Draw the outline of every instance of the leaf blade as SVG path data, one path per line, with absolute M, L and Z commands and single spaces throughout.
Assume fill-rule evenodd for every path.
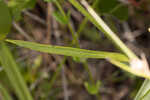
M 150 96 L 150 91 L 149 93 L 150 87 L 150 80 L 146 79 L 143 83 L 140 89 L 134 99 L 135 100 L 149 100 Z
M 6 4 L 5 4 L 3 0 L 0 0 L 0 40 L 4 39 L 10 30 L 12 21 L 11 16 L 9 10 L 9 9 Z
M 0 61 L 2 65 L 2 67 L 3 67 L 6 74 L 10 82 L 10 83 L 14 89 L 16 94 L 17 94 L 17 95 L 19 99 L 20 100 L 32 100 L 32 98 L 28 90 L 26 85 L 20 72 L 19 73 L 19 69 L 16 67 L 18 67 L 15 62 L 9 50 L 5 44 L 4 42 L 0 42 Z
M 42 44 L 31 42 L 24 41 L 18 40 L 9 40 L 7 39 L 6 41 L 17 45 L 23 47 L 38 51 L 48 53 L 57 54 L 62 55 L 75 57 L 86 58 L 97 58 L 106 59 L 108 58 L 117 60 L 122 61 L 128 62 L 127 61 L 129 60 L 125 55 L 118 53 L 107 52 L 99 51 L 88 50 L 76 48 L 69 47 L 57 46 L 48 45 Z

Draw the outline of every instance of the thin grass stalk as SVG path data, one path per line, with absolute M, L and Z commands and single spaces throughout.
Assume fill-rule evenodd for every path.
M 128 48 L 119 38 L 106 24 L 96 13 L 85 1 L 86 0 L 81 0 L 82 4 L 87 8 L 85 10 L 85 8 L 81 6 L 81 4 L 76 1 L 78 0 L 67 0 L 75 7 L 86 17 L 101 31 L 110 39 L 112 40 L 112 43 L 113 41 L 115 45 L 120 48 L 120 50 L 126 54 L 130 59 L 137 58 L 137 56 L 129 49 Z M 88 13 L 87 11 L 88 9 Z

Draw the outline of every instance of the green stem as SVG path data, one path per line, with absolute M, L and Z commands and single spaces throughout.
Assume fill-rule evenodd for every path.
M 67 59 L 65 56 L 64 58 L 57 68 L 56 71 L 53 76 L 50 82 L 50 86 L 49 91 L 51 91 L 52 87 L 54 84 L 58 75 L 59 75 L 59 73 L 62 68 L 62 67 Z
M 88 66 L 88 64 L 86 60 L 83 62 L 84 69 L 88 72 L 88 75 L 91 83 L 95 83 L 91 72 Z

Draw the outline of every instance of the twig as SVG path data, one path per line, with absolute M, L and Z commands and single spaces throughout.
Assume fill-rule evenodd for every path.
M 52 27 L 51 25 L 52 23 L 52 13 L 53 9 L 52 11 L 53 7 L 52 9 L 52 3 L 47 3 L 47 33 L 46 40 L 49 44 L 51 40 L 51 36 L 52 30 L 51 31 Z
M 68 87 L 67 80 L 65 74 L 65 69 L 63 65 L 62 67 L 62 81 L 64 93 L 64 100 L 69 100 L 69 95 L 67 85 Z
M 16 30 L 21 34 L 28 40 L 30 41 L 34 41 L 35 40 L 26 33 L 20 26 L 18 26 L 20 25 L 15 22 L 13 22 L 13 25 Z
M 27 11 L 23 11 L 23 13 L 31 18 L 36 21 L 46 26 L 46 21 L 36 15 L 31 13 Z

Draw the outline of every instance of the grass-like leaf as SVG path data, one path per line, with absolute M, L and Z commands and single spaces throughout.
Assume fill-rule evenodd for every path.
M 18 96 L 19 100 L 32 100 L 32 98 L 28 90 L 26 85 L 20 72 L 19 71 L 18 67 L 15 62 L 9 50 L 4 42 L 0 42 L 0 61 L 2 65 L 2 67 L 3 67 L 6 74 L 9 79 L 10 83 L 14 89 L 17 96 Z
M 146 78 L 150 79 L 150 78 L 147 74 L 139 72 L 136 71 L 129 66 L 123 63 L 120 62 L 129 62 L 127 57 L 121 54 L 117 53 L 108 52 L 98 51 L 88 50 L 76 48 L 60 46 L 54 46 L 50 45 L 42 44 L 31 42 L 24 41 L 20 40 L 6 40 L 6 41 L 17 45 L 23 47 L 38 51 L 47 53 L 63 55 L 68 56 L 84 58 L 96 58 L 105 59 L 109 59 L 110 62 L 120 68 L 135 75 Z
M 136 100 L 150 100 L 150 80 L 146 79 L 142 85 L 135 98 L 133 99 Z
M 12 21 L 11 15 L 9 11 L 9 7 L 8 9 L 7 4 L 4 3 L 4 0 L 0 0 L 0 40 L 4 39 L 10 30 Z
M 2 99 L 3 100 L 12 100 L 11 96 L 9 94 L 5 88 L 0 84 L 0 91 Z
M 69 47 L 59 46 L 54 46 L 50 45 L 42 44 L 31 42 L 24 41 L 20 40 L 6 40 L 6 41 L 17 45 L 23 47 L 38 51 L 47 53 L 56 54 L 62 55 L 75 57 L 86 58 L 94 58 L 109 59 L 113 59 L 115 60 L 128 62 L 128 58 L 125 55 L 118 53 L 107 52 L 99 51 L 88 50 L 76 48 Z

